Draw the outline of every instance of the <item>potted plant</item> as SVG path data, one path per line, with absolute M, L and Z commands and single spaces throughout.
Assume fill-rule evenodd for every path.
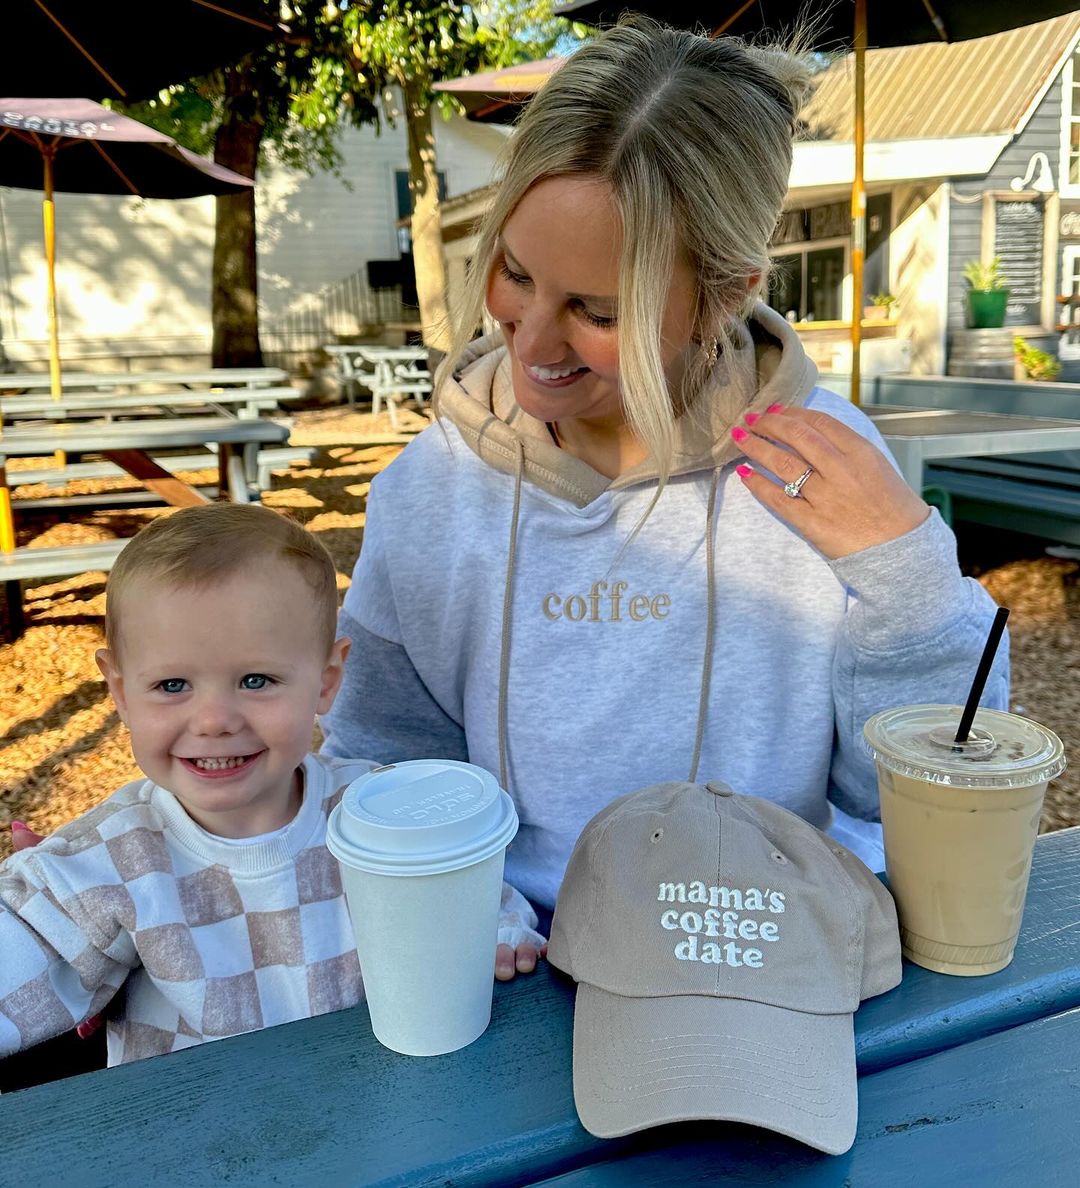
M 1001 271 L 1001 261 L 998 255 L 988 262 L 972 259 L 964 265 L 963 273 L 970 286 L 966 294 L 967 302 L 967 319 L 969 328 L 1001 328 L 1004 324 L 1009 292 L 1006 279 Z
M 879 320 L 895 317 L 897 300 L 894 296 L 887 292 L 881 292 L 870 296 L 870 304 L 864 307 L 864 318 L 870 320 Z
M 1029 344 L 1022 336 L 1015 336 L 1014 341 L 1014 353 L 1018 368 L 1022 373 L 1023 378 L 1039 381 L 1053 381 L 1061 371 L 1062 365 L 1054 356 Z

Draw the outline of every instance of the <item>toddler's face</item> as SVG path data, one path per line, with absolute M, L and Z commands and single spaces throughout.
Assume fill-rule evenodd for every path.
M 300 804 L 301 780 L 298 766 L 311 746 L 314 716 L 329 709 L 340 682 L 347 641 L 337 640 L 328 659 L 318 630 L 311 589 L 294 566 L 274 560 L 207 588 L 185 590 L 154 582 L 134 582 L 123 592 L 117 652 L 98 652 L 98 660 L 131 738 L 134 757 L 147 776 L 174 794 L 195 822 L 221 836 L 243 837 L 271 831 L 290 821 Z

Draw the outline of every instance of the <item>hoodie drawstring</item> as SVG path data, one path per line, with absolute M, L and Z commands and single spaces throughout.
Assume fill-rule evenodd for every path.
M 711 679 L 715 626 L 715 519 L 716 501 L 720 470 L 715 469 L 713 475 L 707 507 L 706 528 L 707 593 L 705 648 L 703 662 L 695 742 L 692 762 L 687 780 L 691 783 L 696 782 L 706 720 Z
M 512 601 L 524 466 L 524 445 L 517 440 L 514 496 L 509 539 L 503 602 L 497 720 L 501 787 L 509 792 L 508 748 L 507 741 L 508 693 L 512 623 Z M 706 610 L 706 632 L 694 749 L 688 780 L 691 784 L 696 781 L 707 715 L 711 678 L 715 631 L 715 531 L 717 494 L 720 472 L 719 468 L 713 472 L 707 507 L 706 530 L 707 603 Z
M 498 707 L 498 734 L 500 773 L 500 786 L 509 792 L 507 736 L 508 691 L 512 610 L 513 579 L 515 567 L 517 539 L 524 468 L 524 447 L 520 439 L 515 439 L 516 451 L 515 482 L 513 507 L 508 550 L 502 618 Z

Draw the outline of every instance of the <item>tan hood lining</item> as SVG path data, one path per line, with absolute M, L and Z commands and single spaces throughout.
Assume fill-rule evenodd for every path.
M 526 481 L 581 508 L 607 492 L 656 479 L 657 471 L 650 458 L 612 481 L 554 444 L 545 424 L 528 415 L 516 403 L 513 394 L 509 355 L 500 332 L 473 341 L 464 353 L 453 377 L 442 385 L 437 398 L 437 410 L 457 427 L 467 445 L 484 461 L 502 473 L 514 475 L 520 462 Z M 817 370 L 790 325 L 776 312 L 759 302 L 737 357 L 729 370 L 732 380 L 719 383 L 710 398 L 710 424 L 702 429 L 689 416 L 680 418 L 672 476 L 725 466 L 740 455 L 739 447 L 729 438 L 729 430 L 746 411 L 762 411 L 774 402 L 789 406 L 803 404 L 816 384 Z

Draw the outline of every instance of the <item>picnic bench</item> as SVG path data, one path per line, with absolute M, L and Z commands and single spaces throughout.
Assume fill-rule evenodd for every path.
M 372 415 L 378 415 L 385 400 L 388 409 L 392 428 L 397 429 L 398 404 L 407 395 L 413 395 L 419 408 L 423 411 L 423 397 L 431 393 L 432 379 L 427 367 L 428 350 L 426 346 L 392 347 L 375 344 L 331 344 L 321 348 L 334 361 L 336 372 L 350 406 L 354 405 L 359 388 L 365 387 L 372 396 Z
M 863 1004 L 854 1019 L 861 1110 L 855 1146 L 845 1155 L 828 1156 L 767 1130 L 719 1122 L 679 1123 L 612 1140 L 595 1139 L 580 1126 L 572 1098 L 573 983 L 542 961 L 536 973 L 495 986 L 492 1025 L 474 1044 L 443 1057 L 413 1058 L 392 1053 L 375 1042 L 364 1005 L 0 1096 L 5 1172 L 21 1188 L 53 1188 L 61 1172 L 84 1188 L 168 1185 L 351 1185 L 560 1186 L 759 1185 L 897 1188 L 1070 1187 L 1076 1183 L 1077 1053 L 1080 1043 L 1080 828 L 1042 836 L 1036 845 L 1027 906 L 1014 962 L 998 974 L 972 978 L 942 976 L 905 962 L 900 986 Z
M 178 474 L 179 466 L 162 450 L 216 446 L 202 455 L 203 465 L 216 465 L 218 472 L 217 496 L 247 503 L 260 489 L 252 489 L 260 475 L 259 449 L 265 445 L 285 446 L 290 427 L 269 419 L 242 419 L 230 416 L 217 416 L 113 422 L 67 422 L 55 425 L 15 427 L 0 435 L 0 511 L 10 516 L 11 507 L 5 456 L 39 457 L 56 452 L 97 454 L 120 471 L 138 479 L 152 496 L 179 507 L 208 502 L 211 496 L 185 482 Z M 123 542 L 111 550 L 108 543 L 66 546 L 60 549 L 24 546 L 0 551 L 0 580 L 4 583 L 11 634 L 17 634 L 23 627 L 21 583 L 26 580 L 47 580 L 110 567 Z M 14 539 L 10 518 L 4 527 L 9 541 Z M 26 479 L 16 471 L 12 477 Z
M 948 518 L 979 523 L 1080 545 L 1080 442 L 1074 445 L 1053 430 L 1080 421 L 1080 384 L 1021 382 L 963 377 L 881 375 L 867 378 L 863 395 L 864 410 L 873 417 L 875 407 L 888 406 L 891 411 L 923 410 L 1015 418 L 999 422 L 995 431 L 1020 430 L 1014 443 L 999 437 L 991 455 L 970 439 L 963 452 L 943 457 L 925 456 L 922 485 Z M 846 395 L 847 376 L 822 376 L 823 385 Z M 1038 429 L 1050 431 L 1039 447 L 1031 444 Z

